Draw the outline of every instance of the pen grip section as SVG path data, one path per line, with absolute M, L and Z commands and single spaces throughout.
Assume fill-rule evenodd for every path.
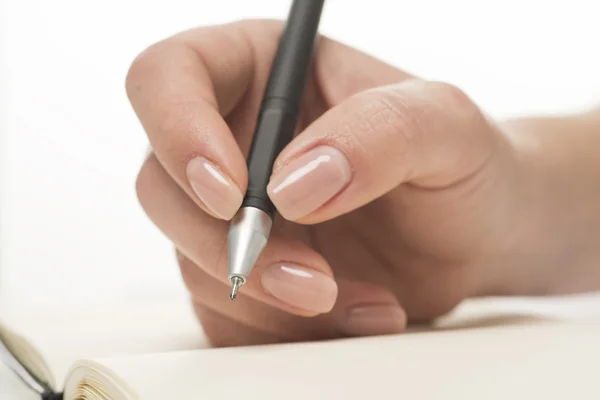
M 269 182 L 275 160 L 284 147 L 291 141 L 294 135 L 298 115 L 282 99 L 268 99 L 264 104 L 261 110 L 248 160 L 248 186 L 242 207 L 254 207 L 260 209 L 273 218 L 275 212 L 275 208 L 268 196 L 266 188 Z

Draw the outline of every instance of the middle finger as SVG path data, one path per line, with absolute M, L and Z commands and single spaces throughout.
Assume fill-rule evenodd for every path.
M 171 178 L 153 155 L 147 159 L 138 178 L 137 185 L 138 196 L 143 208 L 154 223 L 175 245 L 182 253 L 211 276 L 224 283 L 228 283 L 227 252 L 227 222 L 215 219 L 198 209 L 195 204 Z M 317 252 L 300 241 L 281 237 L 274 232 L 268 244 L 257 262 L 251 277 L 241 290 L 253 298 L 293 314 L 309 316 L 325 313 L 331 310 L 337 298 L 337 286 L 330 266 Z M 228 297 L 225 290 L 223 296 Z

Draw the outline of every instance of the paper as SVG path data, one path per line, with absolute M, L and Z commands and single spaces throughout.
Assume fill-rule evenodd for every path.
M 135 303 L 106 307 L 93 307 L 76 313 L 68 309 L 48 311 L 27 307 L 17 307 L 1 310 L 0 318 L 10 329 L 20 334 L 37 347 L 49 365 L 58 384 L 62 384 L 68 370 L 77 359 L 86 358 L 121 356 L 131 354 L 174 351 L 203 348 L 208 346 L 205 336 L 193 312 L 190 301 L 186 299 L 158 299 L 153 302 Z
M 600 399 L 600 387 L 597 383 L 597 372 L 600 368 L 600 325 L 536 323 L 532 325 L 498 326 L 374 338 L 315 343 L 207 350 L 119 358 L 98 361 L 116 373 L 141 400 L 162 400 L 166 398 L 245 399 L 279 400 L 334 399 L 370 399 L 399 398 L 476 400 L 535 399 Z M 73 393 L 74 387 L 69 385 L 67 394 Z
M 76 359 L 97 359 L 121 376 L 144 399 L 187 397 L 230 398 L 237 396 L 267 400 L 285 395 L 287 399 L 324 398 L 370 398 L 408 395 L 418 398 L 494 399 L 503 397 L 552 399 L 561 397 L 586 399 L 597 390 L 590 386 L 590 373 L 598 370 L 600 338 L 600 295 L 592 294 L 557 298 L 527 298 L 481 299 L 464 302 L 454 313 L 439 322 L 439 332 L 413 333 L 391 337 L 298 345 L 186 351 L 208 347 L 188 300 L 164 300 L 89 310 L 71 314 L 68 309 L 42 313 L 35 309 L 3 309 L 0 318 L 12 328 L 31 340 L 42 352 L 60 383 Z M 0 395 L 15 387 L 6 398 L 28 398 L 29 394 L 9 371 L 0 368 Z M 563 327 L 550 325 L 560 321 L 572 324 Z M 237 366 L 233 377 L 228 368 Z M 568 394 L 563 386 L 573 386 Z

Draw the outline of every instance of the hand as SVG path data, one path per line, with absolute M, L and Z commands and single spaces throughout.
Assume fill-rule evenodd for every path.
M 145 212 L 176 246 L 184 279 L 192 295 L 198 317 L 213 344 L 221 346 L 396 333 L 404 329 L 408 321 L 428 321 L 446 313 L 468 296 L 524 292 L 547 283 L 543 278 L 532 284 L 531 275 L 537 265 L 551 266 L 564 249 L 561 243 L 547 252 L 539 240 L 553 235 L 554 226 L 546 217 L 553 212 L 544 197 L 543 181 L 525 161 L 515 141 L 481 112 L 465 94 L 449 84 L 425 81 L 327 38 L 321 38 L 306 92 L 297 136 L 278 158 L 268 190 L 279 213 L 268 245 L 235 303 L 228 299 L 226 236 L 230 219 L 239 207 L 248 182 L 245 160 L 281 25 L 272 21 L 247 21 L 186 31 L 149 48 L 134 61 L 127 78 L 127 92 L 154 150 L 142 167 L 137 183 L 138 196 Z

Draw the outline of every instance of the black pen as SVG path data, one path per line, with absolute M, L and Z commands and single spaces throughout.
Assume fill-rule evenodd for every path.
M 228 235 L 229 257 L 229 279 L 232 285 L 230 299 L 234 300 L 239 289 L 246 282 L 253 267 L 267 243 L 275 214 L 275 208 L 267 194 L 267 188 L 275 159 L 286 145 L 292 140 L 296 125 L 305 84 L 311 66 L 324 0 L 294 0 L 291 7 L 272 65 L 269 78 L 264 94 L 248 159 L 248 188 L 240 209 L 232 221 Z

